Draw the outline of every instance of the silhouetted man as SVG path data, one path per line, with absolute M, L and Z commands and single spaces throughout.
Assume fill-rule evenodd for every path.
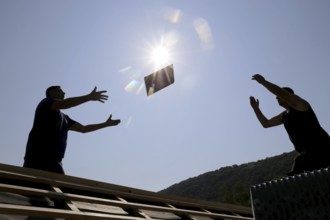
M 67 139 L 67 134 L 69 130 L 83 133 L 90 132 L 110 126 L 115 126 L 119 124 L 121 120 L 113 120 L 111 115 L 105 122 L 97 124 L 83 125 L 73 120 L 68 116 L 60 111 L 62 109 L 66 109 L 80 105 L 89 101 L 99 101 L 103 103 L 109 98 L 105 95 L 106 91 L 97 91 L 95 86 L 92 92 L 86 95 L 77 97 L 64 98 L 65 93 L 63 91 L 60 86 L 51 86 L 46 91 L 46 97 L 38 105 L 35 112 L 35 116 L 33 126 L 29 134 L 26 148 L 24 167 L 33 168 L 64 174 L 64 171 L 61 162 L 65 154 Z
M 278 102 L 285 110 L 275 117 L 268 119 L 264 116 L 259 107 L 259 101 L 252 96 L 250 98 L 250 103 L 256 115 L 262 126 L 266 128 L 276 126 L 283 124 L 295 149 L 299 154 L 296 158 L 291 172 L 288 175 L 292 175 L 316 169 L 324 168 L 330 165 L 330 138 L 326 131 L 321 127 L 317 118 L 312 108 L 308 102 L 300 97 L 294 94 L 293 90 L 287 87 L 282 88 L 266 80 L 263 76 L 256 74 L 252 78 L 267 89 L 270 92 L 275 95 Z

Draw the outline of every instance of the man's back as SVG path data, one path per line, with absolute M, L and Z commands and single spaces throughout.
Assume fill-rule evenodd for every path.
M 51 98 L 44 98 L 39 104 L 36 109 L 34 121 L 33 126 L 30 132 L 26 148 L 26 158 L 36 159 L 47 158 L 62 159 L 64 155 L 66 144 L 68 128 L 74 121 L 67 119 L 68 117 L 58 110 L 51 110 L 51 105 L 55 100 Z

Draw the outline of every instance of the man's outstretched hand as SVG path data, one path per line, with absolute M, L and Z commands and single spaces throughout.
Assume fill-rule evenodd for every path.
M 250 96 L 250 104 L 253 109 L 255 109 L 259 108 L 259 100 L 254 98 L 253 96 Z
M 256 74 L 252 76 L 252 80 L 256 80 L 257 82 L 261 84 L 261 83 L 265 82 L 265 78 L 261 75 L 260 74 Z
M 89 94 L 90 98 L 90 100 L 97 101 L 99 101 L 103 103 L 107 100 L 108 100 L 108 95 L 103 94 L 107 92 L 106 90 L 98 91 L 96 91 L 97 89 L 96 85 L 95 87 L 91 93 Z
M 114 126 L 118 125 L 121 121 L 120 119 L 112 120 L 112 115 L 109 115 L 111 116 L 107 119 L 106 124 L 109 126 Z

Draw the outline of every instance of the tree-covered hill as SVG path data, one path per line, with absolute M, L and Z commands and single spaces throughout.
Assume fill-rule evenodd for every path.
M 173 185 L 161 191 L 161 193 L 206 200 L 248 206 L 250 206 L 250 186 L 267 181 L 284 177 L 291 169 L 294 157 L 296 156 L 296 152 L 290 152 L 288 153 L 284 153 L 280 155 L 249 163 L 220 168 L 220 169 L 202 174 L 196 177 L 190 178 L 179 183 Z

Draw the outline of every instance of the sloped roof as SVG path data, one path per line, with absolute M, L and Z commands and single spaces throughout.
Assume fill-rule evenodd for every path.
M 36 219 L 33 217 L 38 217 L 42 219 L 119 219 L 127 220 L 158 219 L 169 219 L 173 220 L 186 219 L 205 220 L 216 219 L 253 220 L 252 208 L 228 204 L 204 201 L 174 196 L 102 182 L 37 170 L 8 165 L 4 164 L 0 164 L 0 219 Z

